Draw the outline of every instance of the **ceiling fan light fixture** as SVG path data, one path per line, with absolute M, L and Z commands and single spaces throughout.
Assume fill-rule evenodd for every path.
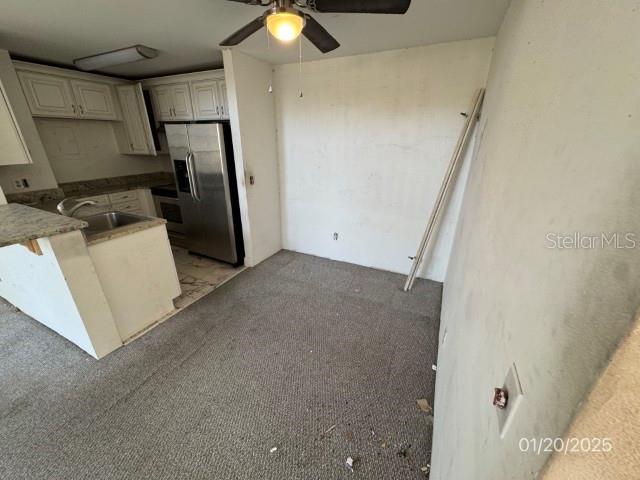
M 303 15 L 294 10 L 280 10 L 275 13 L 269 14 L 266 18 L 266 25 L 269 33 L 277 39 L 285 43 L 290 42 L 299 37 L 305 25 L 305 19 Z

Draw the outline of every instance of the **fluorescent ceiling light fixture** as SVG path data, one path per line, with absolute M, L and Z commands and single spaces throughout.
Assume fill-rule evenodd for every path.
M 146 59 L 154 58 L 158 55 L 158 51 L 152 48 L 142 45 L 133 46 L 77 59 L 73 61 L 74 65 L 81 70 L 86 71 L 91 71 L 122 64 L 134 62 Z

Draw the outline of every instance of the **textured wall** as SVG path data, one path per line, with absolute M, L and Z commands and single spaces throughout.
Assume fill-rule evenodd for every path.
M 486 83 L 494 37 L 473 40 L 303 63 L 302 85 L 300 86 L 297 63 L 276 67 L 275 76 L 284 247 L 297 251 L 407 274 L 410 265 L 408 255 L 414 255 L 464 121 L 460 113 L 469 110 L 474 92 Z M 439 243 L 422 275 L 437 280 L 444 278 L 463 188 L 459 188 L 452 200 L 448 214 L 440 230 Z M 464 185 L 464 168 L 459 183 Z M 301 86 L 305 97 L 298 98 Z M 339 234 L 337 242 L 333 237 L 334 232 Z
M 514 0 L 498 35 L 488 83 L 487 101 L 480 127 L 480 144 L 471 169 L 444 290 L 435 404 L 433 480 L 470 479 L 534 479 L 548 457 L 519 451 L 520 437 L 560 437 L 623 334 L 627 332 L 640 302 L 640 256 L 637 248 L 549 249 L 546 233 L 632 232 L 640 242 L 640 188 L 640 87 L 640 6 L 637 0 L 553 0 Z M 492 388 L 501 384 L 512 361 L 517 365 L 525 397 L 505 439 L 499 439 L 495 408 L 490 404 Z
M 640 377 L 637 372 L 640 361 L 640 323 L 636 323 L 632 332 L 622 343 L 577 416 L 567 434 L 567 438 L 611 439 L 611 452 L 585 450 L 567 455 L 555 454 L 542 478 L 546 480 L 570 480 L 597 479 L 636 480 L 640 471 L 640 457 L 638 453 L 638 444 L 640 437 Z

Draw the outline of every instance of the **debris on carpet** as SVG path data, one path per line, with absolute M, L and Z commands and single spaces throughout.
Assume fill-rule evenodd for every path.
M 355 465 L 358 463 L 359 459 L 358 457 L 353 457 L 349 456 L 346 460 L 345 464 L 348 469 L 352 472 L 354 472 Z
M 432 408 L 429 403 L 426 399 L 418 399 L 416 402 L 418 406 L 423 412 L 430 413 L 432 412 Z

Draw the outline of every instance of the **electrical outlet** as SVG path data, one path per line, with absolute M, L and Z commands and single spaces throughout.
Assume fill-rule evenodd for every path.
M 337 241 L 339 237 L 339 235 L 336 231 L 333 235 L 334 242 L 335 241 Z
M 27 178 L 22 178 L 20 179 L 14 179 L 13 182 L 15 188 L 18 189 L 28 188 L 29 187 L 29 183 Z
M 497 409 L 498 422 L 500 438 L 504 438 L 523 399 L 523 393 L 519 377 L 517 371 L 515 363 L 511 365 L 511 366 L 506 376 L 502 389 L 506 391 L 508 395 L 506 407 Z

